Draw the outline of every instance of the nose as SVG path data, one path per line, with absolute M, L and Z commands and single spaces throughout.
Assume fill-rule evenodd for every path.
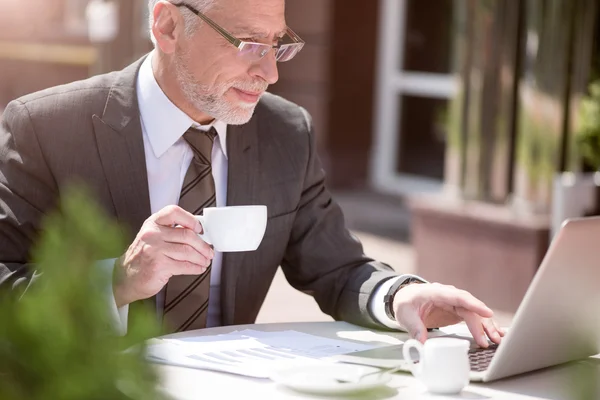
M 252 67 L 251 74 L 253 76 L 259 77 L 266 81 L 270 85 L 271 85 L 277 82 L 279 77 L 278 72 L 277 62 L 275 56 L 275 49 L 269 51 L 265 56 Z

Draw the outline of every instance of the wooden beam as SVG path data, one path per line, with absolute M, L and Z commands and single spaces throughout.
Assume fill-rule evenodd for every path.
M 92 66 L 96 61 L 98 56 L 97 51 L 92 45 L 73 45 L 51 44 L 28 42 L 0 41 L 0 59 L 60 64 L 83 66 Z

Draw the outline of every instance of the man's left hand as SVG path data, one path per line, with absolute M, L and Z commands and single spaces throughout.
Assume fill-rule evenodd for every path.
M 466 291 L 451 286 L 434 283 L 411 284 L 398 291 L 394 296 L 393 307 L 397 321 L 407 330 L 412 337 L 422 342 L 427 339 L 427 328 L 436 328 L 456 324 L 465 321 L 477 344 L 482 347 L 488 347 L 488 338 L 495 343 L 499 343 L 505 332 L 497 327 L 492 319 L 493 311 L 482 302 Z

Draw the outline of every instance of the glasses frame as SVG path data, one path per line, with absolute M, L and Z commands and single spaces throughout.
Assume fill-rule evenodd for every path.
M 286 27 L 285 33 L 292 39 L 293 43 L 289 43 L 273 45 L 263 43 L 244 41 L 234 36 L 204 14 L 190 5 L 183 3 L 174 5 L 178 7 L 184 7 L 199 17 L 209 25 L 224 38 L 238 49 L 238 51 L 242 51 L 246 46 L 251 45 L 255 46 L 257 45 L 265 48 L 265 50 L 261 53 L 256 61 L 262 59 L 270 50 L 275 49 L 277 55 L 280 50 L 288 48 L 292 46 L 296 49 L 292 57 L 284 61 L 288 61 L 297 55 L 303 47 L 305 43 L 299 36 L 288 27 Z

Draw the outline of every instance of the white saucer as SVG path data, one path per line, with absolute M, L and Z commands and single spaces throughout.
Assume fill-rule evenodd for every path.
M 347 394 L 369 390 L 383 386 L 391 380 L 391 376 L 386 373 L 375 374 L 364 377 L 357 382 L 346 383 L 339 382 L 335 379 L 345 379 L 352 380 L 368 373 L 378 371 L 378 368 L 347 364 L 330 364 L 332 365 L 314 366 L 308 366 L 296 367 L 279 371 L 270 378 L 275 382 L 297 391 L 314 394 Z

